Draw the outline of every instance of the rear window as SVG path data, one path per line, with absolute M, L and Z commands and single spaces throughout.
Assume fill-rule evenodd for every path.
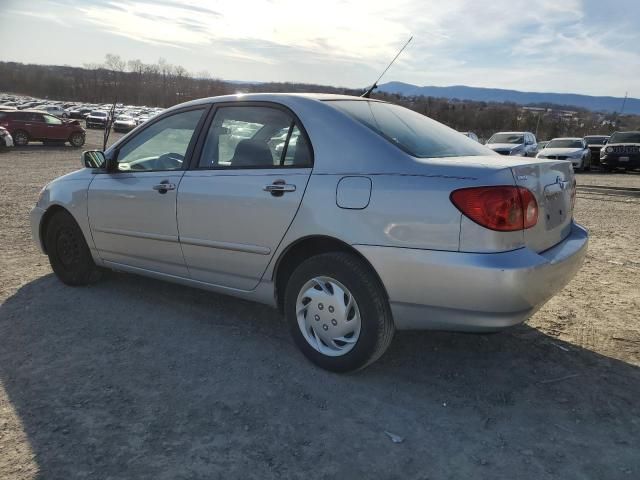
M 608 143 L 640 143 L 640 132 L 615 132 L 611 137 Z
M 510 144 L 520 144 L 524 143 L 524 136 L 519 133 L 497 133 L 492 136 L 487 143 L 492 144 L 497 144 L 501 143 Z
M 606 137 L 590 137 L 588 136 L 584 138 L 589 144 L 596 145 L 603 145 L 606 139 Z
M 349 116 L 400 148 L 412 156 L 424 158 L 432 158 L 464 156 L 496 155 L 493 151 L 483 146 L 454 130 L 421 114 L 397 105 L 382 102 L 353 100 L 334 100 L 326 102 L 333 107 Z

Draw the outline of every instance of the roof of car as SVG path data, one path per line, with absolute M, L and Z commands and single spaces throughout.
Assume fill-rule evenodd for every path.
M 521 131 L 502 131 L 500 132 L 496 132 L 496 134 L 520 134 L 529 133 L 531 132 Z
M 570 140 L 579 141 L 583 140 L 583 138 L 577 137 L 556 137 L 558 138 L 554 138 L 550 141 L 559 140 Z
M 320 101 L 334 101 L 339 100 L 362 101 L 369 101 L 382 102 L 379 100 L 348 95 L 320 93 L 239 93 L 229 95 L 209 97 L 193 100 L 180 105 L 194 105 L 223 102 L 240 101 L 266 101 L 286 103 L 293 99 L 304 99 Z

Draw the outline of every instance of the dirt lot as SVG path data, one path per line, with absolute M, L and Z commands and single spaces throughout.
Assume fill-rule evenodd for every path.
M 117 273 L 90 288 L 67 288 L 53 277 L 46 258 L 33 247 L 26 218 L 40 188 L 50 179 L 79 167 L 79 150 L 36 145 L 0 154 L 1 189 L 0 194 L 0 479 L 144 478 L 362 478 L 435 479 L 473 478 L 500 479 L 640 479 L 640 197 L 580 192 L 575 217 L 592 231 L 588 259 L 576 279 L 525 325 L 499 334 L 486 336 L 427 332 L 398 334 L 387 355 L 360 374 L 337 376 L 312 367 L 296 350 L 277 311 L 223 296 Z M 591 174 L 579 175 L 579 184 L 640 187 L 640 174 Z M 385 431 L 402 436 L 402 443 L 393 443 Z M 90 144 L 99 144 L 99 132 L 90 132 Z

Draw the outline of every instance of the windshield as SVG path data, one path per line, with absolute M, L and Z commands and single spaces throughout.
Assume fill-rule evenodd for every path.
M 91 111 L 91 116 L 100 117 L 105 117 L 107 116 L 106 112 L 97 111 L 93 111 L 92 113 Z
M 524 139 L 522 134 L 514 133 L 497 133 L 492 136 L 487 143 L 492 144 L 506 143 L 509 144 L 524 144 Z
M 615 132 L 611 137 L 608 143 L 640 143 L 640 132 Z
M 583 144 L 581 140 L 577 139 L 554 139 L 547 144 L 545 148 L 583 148 Z
M 123 115 L 116 117 L 117 122 L 118 121 L 133 121 L 133 118 L 129 116 Z
M 414 157 L 428 158 L 467 156 L 494 155 L 494 152 L 448 127 L 425 116 L 400 106 L 381 102 L 353 100 L 333 100 L 326 103 L 346 114 Z
M 588 136 L 586 137 L 585 138 L 585 142 L 586 140 L 588 144 L 597 145 L 603 145 L 607 137 L 602 136 L 596 137 Z

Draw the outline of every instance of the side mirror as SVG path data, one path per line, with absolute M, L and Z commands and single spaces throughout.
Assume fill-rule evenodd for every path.
M 104 152 L 97 150 L 89 150 L 82 153 L 83 164 L 85 168 L 97 169 L 106 168 L 107 162 L 105 157 Z

